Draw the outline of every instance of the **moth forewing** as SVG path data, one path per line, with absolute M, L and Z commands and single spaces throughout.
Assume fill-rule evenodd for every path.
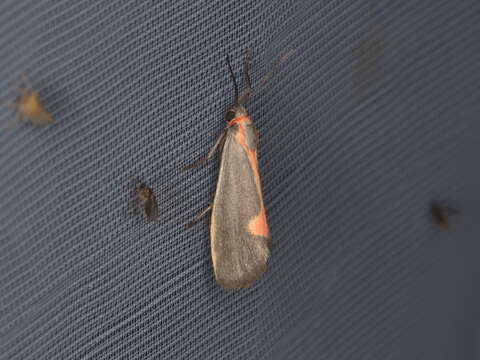
M 218 181 L 213 203 L 210 229 L 211 239 L 211 252 L 215 278 L 222 287 L 229 290 L 235 290 L 248 287 L 258 280 L 266 270 L 270 254 L 270 238 L 262 196 L 256 156 L 256 146 L 255 133 L 253 125 L 248 117 L 244 117 L 229 125 L 224 146 L 221 157 Z

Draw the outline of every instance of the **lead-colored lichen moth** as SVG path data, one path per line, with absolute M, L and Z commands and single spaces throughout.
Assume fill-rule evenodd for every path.
M 235 97 L 234 105 L 225 112 L 226 127 L 218 138 L 214 146 L 205 157 L 183 169 L 192 168 L 211 158 L 217 149 L 221 151 L 218 179 L 212 204 L 193 220 L 191 224 L 195 223 L 201 217 L 211 210 L 210 239 L 212 263 L 216 280 L 224 289 L 233 290 L 249 287 L 260 278 L 265 271 L 270 257 L 271 239 L 262 193 L 260 177 L 257 159 L 257 148 L 259 141 L 258 133 L 244 105 L 254 94 L 251 81 L 250 70 L 252 54 L 248 48 L 245 53 L 243 78 L 246 89 L 239 95 L 237 82 L 228 57 L 227 62 L 230 74 L 234 85 Z M 279 60 L 270 73 L 260 80 L 260 85 L 265 84 L 279 63 L 286 59 L 292 52 L 291 50 Z

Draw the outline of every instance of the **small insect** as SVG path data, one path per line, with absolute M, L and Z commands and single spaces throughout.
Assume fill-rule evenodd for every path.
M 158 220 L 158 209 L 156 199 L 153 190 L 142 181 L 138 179 L 132 178 L 137 181 L 138 185 L 135 189 L 136 201 L 137 210 L 148 220 Z
M 16 118 L 4 130 L 10 130 L 17 124 L 21 122 L 29 122 L 36 125 L 50 125 L 55 123 L 54 120 L 41 103 L 39 98 L 38 91 L 34 90 L 31 83 L 26 74 L 22 74 L 21 77 L 26 87 L 22 87 L 18 88 L 20 95 L 19 99 L 14 102 L 2 102 L 3 105 L 13 108 L 16 113 Z
M 245 104 L 254 94 L 251 81 L 250 70 L 252 55 L 251 49 L 246 49 L 243 67 L 243 78 L 246 89 L 239 95 L 237 81 L 228 57 L 227 64 L 234 87 L 235 100 L 234 105 L 225 112 L 226 127 L 217 139 L 213 147 L 207 155 L 196 162 L 183 168 L 188 170 L 213 157 L 216 150 L 220 151 L 220 161 L 218 179 L 213 202 L 188 225 L 191 226 L 211 210 L 210 238 L 211 244 L 211 255 L 215 277 L 217 281 L 224 289 L 233 290 L 249 287 L 262 276 L 266 269 L 270 255 L 271 245 L 271 240 L 262 193 L 257 158 L 257 149 L 259 138 L 256 129 L 246 111 Z M 260 80 L 260 86 L 264 85 L 280 62 L 284 61 L 292 52 L 292 50 L 278 60 L 270 73 Z
M 355 63 L 355 70 L 353 74 L 353 89 L 358 97 L 365 95 L 367 91 L 379 78 L 382 72 L 382 55 L 384 52 L 385 44 L 384 46 L 385 33 L 383 24 L 377 21 L 372 8 L 368 8 L 365 21 L 369 24 L 361 36 L 357 45 L 353 47 L 352 51 L 353 59 Z
M 459 213 L 457 210 L 450 207 L 446 207 L 436 202 L 432 202 L 430 206 L 430 211 L 433 219 L 436 224 L 440 227 L 446 230 L 450 229 L 449 228 L 449 215 L 455 215 Z

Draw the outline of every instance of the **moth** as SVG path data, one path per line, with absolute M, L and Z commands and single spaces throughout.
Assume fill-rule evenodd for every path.
M 459 213 L 456 209 L 449 207 L 444 206 L 436 202 L 432 202 L 430 205 L 430 211 L 432 218 L 436 225 L 448 231 L 450 225 L 449 220 L 449 215 L 456 215 Z
M 218 149 L 220 153 L 219 173 L 213 202 L 188 225 L 191 226 L 211 210 L 210 236 L 211 256 L 216 281 L 226 290 L 236 290 L 249 287 L 257 281 L 266 270 L 272 244 L 262 192 L 257 156 L 257 149 L 259 142 L 259 135 L 245 107 L 248 100 L 254 95 L 250 72 L 253 51 L 246 49 L 243 67 L 243 79 L 246 89 L 239 95 L 237 80 L 228 57 L 227 64 L 234 88 L 234 103 L 225 113 L 226 126 L 207 155 L 194 163 L 183 168 L 184 170 L 195 167 L 212 157 Z M 291 51 L 280 59 L 270 72 L 259 82 L 262 86 L 272 74 L 277 65 L 291 54 Z
M 154 221 L 158 219 L 158 208 L 156 199 L 153 190 L 144 182 L 138 179 L 134 178 L 137 183 L 137 185 L 134 190 L 135 190 L 135 195 L 136 205 L 137 211 L 147 219 Z
M 22 121 L 31 123 L 35 125 L 50 125 L 55 123 L 55 121 L 41 103 L 38 91 L 34 90 L 32 84 L 26 74 L 22 74 L 21 77 L 25 86 L 18 88 L 20 95 L 19 99 L 16 101 L 3 102 L 3 105 L 7 106 L 15 110 L 16 116 L 14 120 L 5 129 L 9 130 Z

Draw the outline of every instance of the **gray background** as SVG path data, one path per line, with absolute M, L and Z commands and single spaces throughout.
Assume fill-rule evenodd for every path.
M 197 1 L 3 0 L 0 4 L 0 92 L 3 99 L 16 96 L 8 88 L 25 70 L 57 124 L 46 129 L 25 124 L 0 137 L 0 359 L 6 359 L 393 359 L 480 359 L 478 275 L 480 107 L 480 3 L 476 0 L 368 1 Z M 247 106 L 261 134 L 259 155 L 266 206 L 275 245 L 268 272 L 252 289 L 227 293 L 214 282 L 209 254 L 208 219 L 188 230 L 183 226 L 211 200 L 216 177 L 216 161 L 184 174 L 178 168 L 205 154 L 224 125 L 223 112 L 233 99 L 224 56 L 230 54 L 239 72 L 243 51 L 248 45 L 254 49 L 254 77 L 259 80 L 276 58 L 292 47 L 296 52 Z M 160 205 L 161 221 L 153 224 L 132 215 L 132 184 L 128 176 L 142 177 L 154 188 Z M 450 232 L 434 227 L 427 209 L 432 199 L 457 207 L 462 215 L 453 218 Z M 15 116 L 9 109 L 0 110 L 0 123 L 5 124 Z

